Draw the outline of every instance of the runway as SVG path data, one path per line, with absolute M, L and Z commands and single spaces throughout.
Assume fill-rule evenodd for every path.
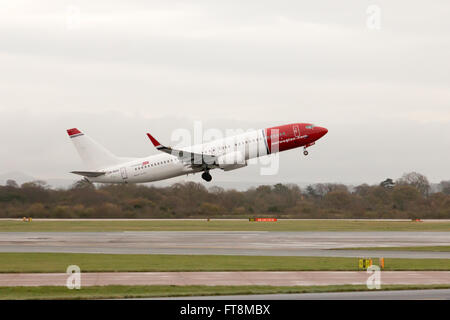
M 450 300 L 450 289 L 438 289 L 434 290 L 410 290 L 382 291 L 375 290 L 373 291 L 319 293 L 291 294 L 273 294 L 251 295 L 219 296 L 206 296 L 184 297 L 152 298 L 148 300 Z
M 368 256 L 372 257 L 421 258 L 441 258 L 450 259 L 450 252 L 374 251 L 346 250 L 332 250 L 342 248 L 404 246 L 427 246 L 450 245 L 450 232 L 263 232 L 229 232 L 191 231 L 187 232 L 173 231 L 153 231 L 151 232 L 0 232 L 0 252 L 52 252 L 85 253 L 138 254 L 144 254 L 243 255 L 282 256 L 315 256 L 338 257 L 359 257 Z
M 312 271 L 260 272 L 250 271 L 246 272 L 119 272 L 81 273 L 81 286 L 130 285 L 205 285 L 209 286 L 224 285 L 234 286 L 253 285 L 284 286 L 346 285 L 366 285 L 367 278 L 372 274 L 362 271 Z M 410 285 L 419 284 L 450 284 L 450 271 L 381 271 L 380 276 L 381 285 L 400 284 Z M 65 286 L 69 275 L 63 273 L 11 273 L 7 274 L 0 274 L 0 286 Z

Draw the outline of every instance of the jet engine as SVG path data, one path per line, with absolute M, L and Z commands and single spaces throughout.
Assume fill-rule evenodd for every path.
M 233 170 L 247 166 L 247 162 L 242 152 L 236 151 L 218 157 L 217 162 L 218 166 L 223 170 L 225 171 L 229 171 Z

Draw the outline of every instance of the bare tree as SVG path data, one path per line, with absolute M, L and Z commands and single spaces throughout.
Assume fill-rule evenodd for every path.
M 404 185 L 409 185 L 413 186 L 424 196 L 428 196 L 430 189 L 430 184 L 426 176 L 416 172 L 412 172 L 408 173 L 405 173 L 399 180 L 398 178 L 397 184 Z
M 441 181 L 439 184 L 439 188 L 440 192 L 441 192 L 447 195 L 450 195 L 450 180 L 446 181 Z
M 14 188 L 18 188 L 19 186 L 15 180 L 10 179 L 6 181 L 6 186 Z
M 94 184 L 85 179 L 81 179 L 83 180 L 79 180 L 74 183 L 73 184 L 71 188 L 74 189 L 95 189 L 95 188 Z
M 324 196 L 330 192 L 337 191 L 343 191 L 348 192 L 348 187 L 342 184 L 327 183 L 323 184 L 324 183 L 319 183 L 314 185 L 314 190 L 315 188 L 316 193 L 322 197 Z
M 363 184 L 355 187 L 353 193 L 354 193 L 360 196 L 365 196 L 370 192 L 371 188 L 368 184 Z

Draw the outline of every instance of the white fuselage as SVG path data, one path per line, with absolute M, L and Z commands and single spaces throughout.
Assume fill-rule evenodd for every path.
M 88 178 L 89 181 L 103 183 L 141 183 L 162 180 L 178 176 L 201 171 L 200 169 L 193 169 L 184 163 L 177 157 L 170 154 L 163 153 L 143 158 L 139 158 L 116 165 L 100 169 L 98 169 L 106 174 L 95 178 L 92 177 Z M 217 156 L 221 156 L 238 151 L 245 155 L 245 161 L 252 158 L 268 155 L 270 153 L 267 145 L 267 141 L 263 129 L 234 136 L 216 140 L 206 143 L 180 148 L 180 150 Z

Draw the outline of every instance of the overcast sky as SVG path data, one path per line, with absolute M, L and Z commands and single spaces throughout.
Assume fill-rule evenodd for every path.
M 214 181 L 223 181 L 236 186 L 243 182 L 312 182 L 377 183 L 388 177 L 397 178 L 407 171 L 420 171 L 435 183 L 450 177 L 450 1 L 310 1 L 303 4 L 298 1 L 157 1 L 65 0 L 44 1 L 0 0 L 0 172 L 19 171 L 41 178 L 71 178 L 70 171 L 82 168 L 82 164 L 65 132 L 66 128 L 77 127 L 117 154 L 123 156 L 144 156 L 157 153 L 145 138 L 147 130 L 169 145 L 173 130 L 180 128 L 193 130 L 193 121 L 202 121 L 204 129 L 257 128 L 293 122 L 310 122 L 329 128 L 329 133 L 311 148 L 309 156 L 305 158 L 298 149 L 281 154 L 281 170 L 276 176 L 260 176 L 258 168 L 251 167 L 225 173 L 213 172 Z M 185 177 L 168 181 L 185 181 Z

